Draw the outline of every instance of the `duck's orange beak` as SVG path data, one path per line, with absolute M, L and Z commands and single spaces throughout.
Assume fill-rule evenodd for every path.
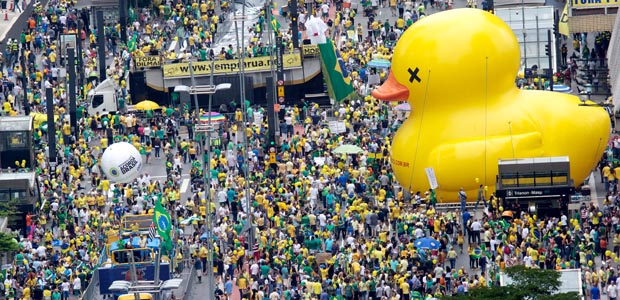
M 409 96 L 409 90 L 403 85 L 398 82 L 395 78 L 392 72 L 390 72 L 387 80 L 378 88 L 372 91 L 372 96 L 379 100 L 388 101 L 404 101 L 408 100 Z

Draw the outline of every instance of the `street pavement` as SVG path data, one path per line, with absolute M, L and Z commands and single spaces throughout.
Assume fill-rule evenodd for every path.
M 206 274 L 205 274 L 201 283 L 198 283 L 197 279 L 193 277 L 194 283 L 193 288 L 187 292 L 186 299 L 199 299 L 203 297 L 207 289 L 207 285 Z M 390 24 L 394 24 L 398 17 L 393 17 L 389 7 L 379 8 L 375 19 L 382 23 L 387 19 Z M 361 10 L 361 4 L 359 4 L 359 0 L 352 0 L 352 8 L 358 3 L 360 8 L 355 19 L 355 23 L 361 23 L 364 27 L 368 21 L 368 18 L 364 16 Z M 457 267 L 464 266 L 469 266 L 468 255 L 460 255 L 457 261 Z M 230 300 L 240 300 L 241 296 L 237 287 L 236 284 L 233 284 L 233 293 Z M 466 5 L 466 0 L 455 0 L 453 4 L 453 8 L 464 8 Z M 288 22 L 279 17 L 279 21 L 281 25 L 281 30 L 285 32 L 288 28 Z M 275 0 L 276 6 L 277 8 L 288 5 L 287 0 Z M 330 19 L 334 20 L 336 12 L 335 5 L 330 10 Z M 425 13 L 430 14 L 438 12 L 438 10 L 431 8 L 427 8 Z M 223 286 L 224 282 L 221 282 L 219 288 L 223 290 Z M 152 168 L 154 173 L 156 166 L 150 166 L 149 169 Z M 364 37 L 366 37 L 368 31 L 364 30 Z M 151 176 L 153 179 L 153 174 L 149 173 Z M 264 36 L 263 39 L 268 40 Z M 248 268 L 247 264 L 244 268 Z M 236 283 L 234 279 L 232 283 Z
M 34 5 L 30 5 L 40 2 L 36 0 L 23 0 L 19 2 L 21 10 L 17 9 L 14 11 L 9 11 L 10 4 L 7 4 L 7 10 L 0 10 L 0 52 L 4 54 L 7 38 L 18 39 L 22 31 L 27 26 L 26 22 L 34 9 Z M 41 1 L 42 4 L 47 3 L 47 0 Z
M 6 44 L 6 39 L 11 38 L 18 38 L 21 31 L 25 28 L 27 19 L 32 9 L 32 4 L 26 8 L 26 13 L 22 14 L 18 12 L 7 12 L 6 16 L 8 20 L 0 20 L 0 50 L 3 51 Z M 165 160 L 161 159 L 152 159 L 149 163 L 143 165 L 143 172 L 149 174 L 153 180 L 162 180 L 166 178 L 165 164 Z M 193 288 L 187 292 L 186 299 L 199 299 L 203 297 L 207 287 L 206 273 L 200 284 L 195 277 L 189 280 L 194 280 Z M 392 15 L 389 7 L 379 8 L 376 19 L 382 22 L 386 19 L 392 24 L 397 20 Z M 191 196 L 190 179 L 188 175 L 185 175 L 181 184 L 182 203 Z M 460 255 L 456 263 L 457 268 L 468 266 L 468 255 Z M 366 24 L 369 19 L 360 11 L 356 19 L 356 23 Z M 453 8 L 464 8 L 467 0 L 455 0 L 453 4 Z M 564 4 L 560 1 L 553 0 L 549 0 L 547 4 L 561 9 Z M 234 286 L 232 300 L 239 300 L 240 296 L 238 288 Z M 593 200 L 601 204 L 602 199 L 597 199 L 595 195 L 597 190 L 602 188 L 594 186 Z M 277 7 L 281 7 L 288 4 L 286 0 L 276 0 Z M 279 19 L 283 30 L 287 29 L 289 23 Z M 330 9 L 330 17 L 333 21 L 335 14 L 335 8 Z M 427 13 L 432 14 L 438 11 L 433 8 L 427 8 Z M 478 219 L 482 214 L 482 210 L 478 210 L 475 215 Z M 183 170 L 189 170 L 192 166 L 186 163 Z M 187 138 L 187 134 L 182 132 L 182 138 Z M 4 19 L 5 13 L 4 11 L 0 17 Z M 354 1 L 352 7 L 360 1 Z M 600 181 L 600 179 L 591 181 L 591 183 Z M 223 290 L 223 282 L 219 287 Z M 364 29 L 364 35 L 368 34 Z M 177 298 L 182 295 L 176 294 Z

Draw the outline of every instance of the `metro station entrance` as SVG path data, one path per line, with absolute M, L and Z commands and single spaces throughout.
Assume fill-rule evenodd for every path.
M 567 214 L 571 196 L 574 192 L 574 183 L 570 175 L 570 164 L 568 156 L 558 157 L 534 158 L 502 160 L 498 161 L 498 170 L 496 195 L 504 200 L 504 209 L 519 213 L 524 211 L 535 214 L 541 218 L 545 216 L 559 216 L 562 212 Z

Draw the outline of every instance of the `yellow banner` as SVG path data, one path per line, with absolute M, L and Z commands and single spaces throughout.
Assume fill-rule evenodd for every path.
M 134 63 L 136 68 L 153 67 L 160 67 L 162 63 L 162 58 L 159 56 L 147 56 L 143 57 L 138 57 L 134 58 Z
M 593 8 L 609 6 L 616 6 L 620 4 L 620 0 L 571 0 L 572 6 L 574 8 Z
M 271 63 L 276 64 L 276 57 L 270 63 L 270 57 L 256 57 L 254 58 L 246 58 L 244 61 L 244 72 L 253 72 L 266 71 L 270 70 Z M 190 76 L 189 63 L 178 63 L 174 64 L 163 64 L 163 72 L 164 78 L 185 77 Z M 218 74 L 235 73 L 240 71 L 239 62 L 235 59 L 231 60 L 220 60 L 213 63 L 214 67 L 213 74 Z M 297 54 L 285 54 L 283 57 L 283 67 L 286 69 L 301 67 L 301 57 Z M 194 75 L 207 75 L 211 74 L 211 66 L 212 62 L 208 61 L 203 61 L 201 62 L 194 62 L 192 65 Z
M 317 45 L 303 45 L 302 49 L 302 53 L 303 57 L 311 57 L 318 56 L 321 54 Z
M 559 23 L 558 28 L 559 33 L 565 36 L 570 36 L 569 28 L 568 23 L 568 2 L 564 7 L 562 14 L 559 19 Z

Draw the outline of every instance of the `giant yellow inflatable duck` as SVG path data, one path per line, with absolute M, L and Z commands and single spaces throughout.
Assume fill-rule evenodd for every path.
M 479 184 L 488 185 L 489 194 L 494 190 L 498 159 L 523 158 L 555 156 L 570 156 L 571 174 L 576 184 L 583 181 L 602 155 L 610 132 L 610 119 L 604 108 L 580 106 L 580 98 L 571 95 L 542 91 L 527 91 L 516 89 L 515 80 L 520 64 L 520 49 L 514 34 L 502 20 L 492 14 L 476 9 L 457 9 L 431 15 L 417 22 L 402 35 L 394 50 L 391 72 L 386 82 L 371 93 L 375 98 L 387 101 L 409 100 L 412 111 L 393 139 L 391 162 L 397 179 L 403 187 L 417 192 L 429 189 L 425 168 L 434 167 L 439 192 L 444 201 L 457 201 L 457 195 L 461 186 L 475 201 Z

